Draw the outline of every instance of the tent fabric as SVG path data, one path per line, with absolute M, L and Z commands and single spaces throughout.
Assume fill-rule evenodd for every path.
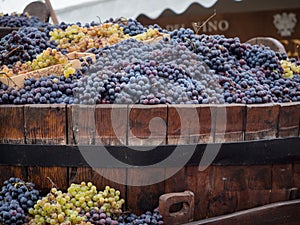
M 149 18 L 154 19 L 158 17 L 165 9 L 169 9 L 173 11 L 178 14 L 182 13 L 193 3 L 198 3 L 204 7 L 208 8 L 214 5 L 218 1 L 216 0 L 153 0 L 148 1 L 146 0 L 126 0 L 128 1 L 120 0 L 99 0 L 85 3 L 62 9 L 58 9 L 56 12 L 58 17 L 66 20 L 72 22 L 77 18 L 81 18 L 80 21 L 85 22 L 89 22 L 93 20 L 97 20 L 98 16 L 102 21 L 111 18 L 123 17 L 130 18 L 135 18 L 142 14 L 146 14 Z M 86 15 L 82 18 L 82 14 Z
M 193 3 L 197 3 L 207 8 L 212 7 L 218 0 L 152 0 L 145 0 L 95 0 L 91 1 L 73 0 L 72 1 L 68 0 L 63 1 L 59 0 L 51 0 L 51 3 L 58 17 L 59 21 L 70 22 L 84 22 L 99 21 L 99 19 L 103 21 L 110 18 L 126 17 L 127 18 L 135 18 L 142 14 L 147 15 L 149 18 L 154 19 L 158 17 L 165 9 L 169 9 L 178 14 L 182 13 Z M 0 0 L 2 2 L 0 6 L 0 12 L 22 12 L 26 5 L 33 1 L 27 0 L 22 1 L 22 3 L 18 0 Z
M 89 0 L 85 1 L 79 0 L 50 0 L 60 22 L 64 21 L 69 23 L 80 22 L 84 23 L 94 21 L 98 22 L 99 20 L 104 21 L 110 18 L 117 18 L 121 17 L 132 18 L 136 18 L 140 15 L 144 15 L 150 19 L 157 19 L 162 13 L 168 9 L 172 11 L 176 14 L 184 13 L 190 6 L 197 4 L 204 7 L 202 9 L 218 8 L 217 13 L 224 12 L 230 13 L 239 12 L 250 10 L 252 11 L 274 9 L 299 8 L 299 0 L 268 0 L 264 1 L 258 0 L 224 0 L 220 1 L 216 0 Z M 8 13 L 15 12 L 23 12 L 24 8 L 30 3 L 37 0 L 0 0 L 0 12 Z M 234 7 L 231 7 L 232 3 L 236 3 Z

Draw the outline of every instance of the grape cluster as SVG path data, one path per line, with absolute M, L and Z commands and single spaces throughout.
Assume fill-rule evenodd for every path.
M 195 35 L 191 29 L 183 29 L 171 31 L 171 41 L 184 44 L 190 51 L 195 52 L 204 63 L 219 76 L 219 82 L 223 89 L 223 95 L 226 103 L 236 103 L 251 104 L 256 103 L 283 102 L 300 101 L 299 80 L 299 74 L 295 74 L 294 79 L 282 79 L 281 76 L 283 69 L 280 60 L 286 59 L 286 55 L 276 53 L 269 48 L 264 46 L 252 45 L 245 43 L 241 43 L 238 38 L 227 38 L 222 35 Z M 290 78 L 290 72 L 288 72 Z
M 89 49 L 94 48 L 101 48 L 105 46 L 110 46 L 116 44 L 129 37 L 123 33 L 123 28 L 117 24 L 109 23 L 105 23 L 97 26 L 90 26 L 82 27 L 81 24 L 75 24 L 68 26 L 65 30 L 61 29 L 53 29 L 53 31 L 50 31 L 51 40 L 56 42 L 58 45 L 57 47 L 60 49 L 64 49 L 68 52 L 78 51 L 83 52 Z
M 104 211 L 105 210 L 99 209 L 101 210 L 92 209 L 92 210 L 86 213 L 85 212 L 86 220 L 85 222 L 89 222 L 90 224 L 97 225 L 117 225 L 119 224 L 118 221 L 115 220 L 108 216 L 107 215 Z
M 117 19 L 116 19 L 111 18 L 105 22 L 110 23 L 115 23 L 119 24 L 119 26 L 123 28 L 124 35 L 125 34 L 127 34 L 131 36 L 135 36 L 139 34 L 141 34 L 147 31 L 147 30 L 141 23 L 134 19 L 131 18 L 127 19 L 122 17 Z
M 0 223 L 6 225 L 15 225 L 13 224 L 19 225 L 23 224 L 27 221 L 26 214 L 31 207 L 38 201 L 39 197 L 39 191 L 34 188 L 34 184 L 25 182 L 21 179 L 12 177 L 8 180 L 4 181 L 3 185 L 0 192 Z
M 281 75 L 285 78 L 289 78 L 292 79 L 294 75 L 294 73 L 296 74 L 300 74 L 300 61 L 296 61 L 295 59 L 284 59 L 286 60 L 281 60 L 281 65 L 283 69 L 283 74 Z
M 32 61 L 30 61 L 27 63 L 30 68 L 30 70 L 37 70 L 48 67 L 54 65 L 61 64 L 65 64 L 68 62 L 68 58 L 60 52 L 55 49 L 48 48 L 41 53 L 42 54 L 37 55 L 35 59 Z
M 264 46 L 254 45 L 250 47 L 248 51 L 246 51 L 245 59 L 247 64 L 250 68 L 254 68 L 258 67 L 267 72 L 272 71 L 282 72 L 280 62 L 276 56 L 276 53 L 270 49 L 271 48 Z
M 117 19 L 110 18 L 109 20 L 105 21 L 105 23 L 111 23 L 118 24 L 121 28 L 122 26 L 124 34 L 128 35 L 133 38 L 138 39 L 137 37 L 148 36 L 147 33 L 149 34 L 154 30 L 159 33 L 161 34 L 162 33 L 168 34 L 170 32 L 166 30 L 161 28 L 160 26 L 156 24 L 147 26 L 143 26 L 140 22 L 136 20 L 131 18 L 127 19 L 127 18 L 122 17 Z M 153 36 L 155 35 L 150 35 L 150 37 Z M 144 40 L 146 39 L 142 39 L 140 40 Z
M 55 49 L 47 48 L 32 61 L 30 61 L 26 63 L 27 69 L 27 71 L 32 71 L 37 70 L 51 66 L 56 65 L 63 65 L 62 72 L 64 74 L 65 78 L 68 78 L 76 72 L 75 68 L 73 68 L 71 63 L 68 63 L 68 57 Z
M 73 93 L 73 89 L 77 86 L 75 81 L 81 74 L 76 74 L 71 77 L 67 78 L 63 75 L 59 77 L 55 76 L 42 77 L 39 80 L 35 78 L 29 78 L 24 81 L 24 88 L 17 89 L 0 83 L 1 86 L 0 91 L 0 104 L 59 104 L 63 103 L 67 104 L 71 104 L 74 102 Z
M 117 223 L 111 218 L 122 212 L 121 208 L 124 200 L 120 198 L 120 192 L 107 186 L 104 190 L 98 192 L 96 187 L 90 182 L 87 183 L 83 182 L 80 184 L 71 184 L 66 193 L 64 193 L 54 188 L 44 197 L 35 204 L 34 207 L 29 210 L 29 213 L 34 216 L 30 223 L 31 225 L 44 224 L 66 224 L 73 225 L 83 223 L 104 224 L 113 225 Z
M 74 103 L 88 104 L 107 103 L 137 103 L 141 104 L 190 103 L 223 103 L 222 91 L 217 81 L 217 77 L 206 68 L 203 62 L 199 61 L 196 54 L 190 52 L 184 45 L 161 42 L 149 45 L 131 39 L 122 42 L 115 46 L 96 51 L 98 59 L 96 63 L 90 66 L 84 77 L 78 81 L 78 85 L 75 91 L 75 98 Z
M 48 24 L 41 21 L 37 17 L 33 16 L 29 16 L 28 14 L 24 13 L 19 14 L 15 13 L 7 14 L 0 13 L 0 27 L 11 27 L 15 28 L 24 27 L 30 27 L 43 28 L 47 26 L 48 26 Z
M 30 27 L 23 27 L 18 30 L 11 33 L 2 38 L 0 42 L 0 66 L 5 65 L 11 68 L 16 62 L 20 61 L 23 63 L 33 60 L 39 54 L 49 47 L 56 48 L 50 43 L 46 34 L 36 28 Z
M 1 203 L 0 201 L 0 224 L 7 225 L 21 225 L 27 222 L 26 216 L 23 209 L 20 206 L 17 200 L 13 200 L 9 202 L 5 202 Z
M 145 41 L 150 39 L 161 35 L 159 31 L 156 29 L 150 28 L 148 29 L 144 32 L 133 37 L 135 39 L 139 41 Z
M 156 209 L 152 212 L 149 211 L 139 216 L 136 215 L 132 213 L 130 214 L 125 214 L 121 216 L 119 216 L 118 220 L 119 224 L 117 225 L 130 225 L 134 224 L 145 225 L 163 225 L 164 223 L 162 215 L 161 215 L 157 209 Z
M 65 75 L 67 77 L 75 73 L 75 69 L 68 63 L 68 58 L 60 52 L 55 49 L 48 48 L 45 50 L 34 59 L 25 63 L 21 63 L 21 61 L 17 61 L 14 65 L 11 66 L 11 68 L 5 65 L 1 66 L 0 68 L 0 72 L 6 75 L 2 75 L 5 77 L 12 77 L 17 75 L 26 73 L 32 71 L 37 70 L 51 66 L 60 64 L 63 65 L 62 71 Z
M 105 212 L 107 216 L 110 216 L 122 212 L 121 208 L 124 203 L 124 199 L 120 199 L 120 191 L 114 189 L 108 186 L 105 187 L 105 190 L 97 192 L 96 188 L 91 182 L 87 183 L 83 182 L 80 184 L 73 184 L 68 188 L 68 192 L 72 197 L 71 201 L 75 206 L 79 206 L 87 212 L 91 210 L 96 207 L 99 208 Z
M 76 210 L 71 203 L 71 197 L 66 193 L 62 193 L 62 191 L 58 191 L 56 188 L 52 188 L 50 192 L 46 196 L 41 199 L 37 201 L 33 208 L 29 209 L 29 213 L 34 217 L 30 222 L 31 225 L 44 224 L 52 224 L 50 225 L 58 224 L 69 223 L 73 225 L 85 220 L 84 216 L 79 215 L 80 209 Z

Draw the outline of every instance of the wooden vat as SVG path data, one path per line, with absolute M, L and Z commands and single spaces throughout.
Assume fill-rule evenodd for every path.
M 160 105 L 156 106 L 124 105 L 71 106 L 61 105 L 26 105 L 22 106 L 4 105 L 0 106 L 0 183 L 13 175 L 34 182 L 38 189 L 47 192 L 52 185 L 47 178 L 48 177 L 64 191 L 72 182 L 91 181 L 100 189 L 108 185 L 113 186 L 121 191 L 126 201 L 125 208 L 139 214 L 158 206 L 159 197 L 163 194 L 188 190 L 195 194 L 195 207 L 194 220 L 198 220 L 227 214 L 276 202 L 300 198 L 300 147 L 299 129 L 300 107 L 299 103 L 251 105 Z M 177 146 L 181 146 L 183 157 L 191 146 L 195 150 L 185 165 L 179 165 L 175 159 L 168 164 L 147 169 L 152 173 L 159 175 L 164 174 L 166 178 L 160 182 L 142 186 L 129 185 L 131 180 L 144 178 L 139 166 L 150 165 L 170 156 Z M 107 164 L 92 167 L 82 155 L 80 149 L 81 145 L 99 153 L 105 149 L 117 159 L 125 162 L 127 166 L 123 167 Z M 207 149 L 208 144 L 219 151 L 205 170 L 199 170 L 199 165 Z M 150 120 L 156 117 L 162 118 L 166 124 L 154 123 L 149 127 Z M 172 168 L 182 166 L 171 178 L 167 176 Z M 108 173 L 122 182 L 115 182 L 102 175 Z M 153 147 L 152 151 L 146 152 L 148 146 Z M 144 150 L 137 154 L 133 150 Z

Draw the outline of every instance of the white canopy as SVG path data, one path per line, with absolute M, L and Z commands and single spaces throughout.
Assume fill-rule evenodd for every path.
M 121 17 L 132 18 L 137 18 L 141 13 L 152 19 L 156 19 L 158 17 L 167 9 L 174 11 L 177 15 L 183 13 L 191 4 L 196 3 L 206 8 L 211 8 L 216 7 L 217 0 L 89 0 L 85 1 L 81 0 L 50 0 L 60 22 L 82 22 L 82 23 L 94 21 L 103 21 L 110 18 L 117 18 Z M 262 10 L 294 8 L 299 8 L 299 0 L 251 0 L 247 1 L 241 0 L 224 0 L 219 2 L 221 5 L 218 12 L 222 11 L 231 12 L 237 12 L 251 10 Z M 0 0 L 0 12 L 8 13 L 15 12 L 22 12 L 27 5 L 32 2 L 37 0 Z M 229 2 L 236 2 L 235 7 L 228 7 Z
M 176 13 L 182 13 L 193 3 L 197 3 L 207 8 L 212 7 L 218 0 L 95 0 L 91 1 L 73 0 L 51 0 L 52 5 L 57 15 L 59 21 L 70 22 L 85 22 L 98 21 L 99 17 L 103 21 L 110 18 L 124 17 L 129 18 L 136 18 L 139 14 L 144 14 L 153 19 L 156 18 L 167 8 L 172 10 Z M 0 12 L 8 13 L 15 12 L 22 12 L 26 5 L 34 1 L 30 0 L 18 1 L 20 0 L 1 0 Z

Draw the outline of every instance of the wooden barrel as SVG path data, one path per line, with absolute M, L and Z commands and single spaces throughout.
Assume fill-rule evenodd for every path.
M 36 1 L 30 3 L 24 8 L 23 13 L 27 13 L 31 16 L 34 16 L 38 18 L 43 22 L 49 22 L 50 12 L 47 6 L 44 2 Z
M 300 103 L 286 103 L 282 104 L 236 105 L 163 105 L 152 106 L 136 105 L 98 105 L 94 106 L 56 105 L 0 105 L 0 183 L 12 176 L 35 182 L 37 188 L 47 192 L 52 185 L 48 177 L 63 191 L 73 182 L 92 181 L 100 189 L 110 185 L 120 190 L 126 201 L 126 209 L 139 214 L 158 206 L 159 196 L 166 193 L 192 191 L 195 195 L 195 207 L 194 220 L 217 216 L 280 201 L 300 198 L 300 140 L 299 135 Z M 80 151 L 82 146 L 99 153 L 106 150 L 117 159 L 125 163 L 125 167 L 106 164 L 92 167 Z M 131 180 L 144 179 L 143 174 L 146 169 L 155 177 L 163 175 L 167 178 L 159 182 L 142 186 L 131 184 Z M 168 164 L 140 169 L 145 165 L 153 165 L 157 162 L 170 156 L 178 146 L 182 148 L 180 155 Z M 203 158 L 207 154 L 208 146 L 218 150 L 210 164 L 199 168 Z M 192 154 L 185 165 L 178 165 L 176 160 L 189 154 L 189 148 L 193 148 Z M 170 171 L 177 166 L 182 166 L 175 174 L 169 177 Z M 111 180 L 102 174 L 110 174 L 116 180 Z M 153 122 L 153 118 L 161 118 L 164 122 Z M 145 151 L 152 147 L 152 151 Z

